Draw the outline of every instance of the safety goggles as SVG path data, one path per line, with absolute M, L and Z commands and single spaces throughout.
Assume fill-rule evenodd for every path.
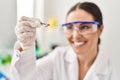
M 93 21 L 77 21 L 73 22 L 70 22 L 63 24 L 62 25 L 65 33 L 69 34 L 73 34 L 73 31 L 76 30 L 79 32 L 79 33 L 85 35 L 83 34 L 88 34 L 93 33 L 97 31 L 97 27 L 101 24 L 99 22 Z M 76 25 L 76 26 L 75 27 L 75 25 Z

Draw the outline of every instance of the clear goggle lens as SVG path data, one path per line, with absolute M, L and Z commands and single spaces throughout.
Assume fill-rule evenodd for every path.
M 77 21 L 75 22 L 71 22 L 63 24 L 62 25 L 64 29 L 65 33 L 67 33 L 72 34 L 74 30 L 80 31 L 78 32 L 82 34 L 87 34 L 92 33 L 97 31 L 97 26 L 101 25 L 100 24 L 99 22 L 92 22 L 88 21 L 90 22 L 86 21 L 82 22 L 84 21 Z M 77 24 L 77 27 L 74 26 L 74 24 Z

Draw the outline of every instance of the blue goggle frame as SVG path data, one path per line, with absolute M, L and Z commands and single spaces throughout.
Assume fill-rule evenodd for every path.
M 74 22 L 69 22 L 61 25 L 64 26 L 62 27 L 72 24 L 96 24 L 98 27 L 100 24 L 101 23 L 94 21 L 76 21 Z

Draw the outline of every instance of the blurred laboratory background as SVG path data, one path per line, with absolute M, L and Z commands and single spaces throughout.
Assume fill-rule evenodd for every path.
M 13 53 L 14 44 L 16 40 L 16 36 L 14 32 L 14 29 L 18 19 L 22 16 L 33 17 L 38 18 L 42 21 L 46 23 L 47 23 L 51 20 L 54 20 L 55 24 L 55 27 L 53 28 L 48 28 L 42 27 L 37 29 L 36 51 L 36 57 L 39 58 L 40 58 L 46 55 L 57 46 L 66 46 L 67 44 L 66 40 L 65 40 L 63 31 L 61 25 L 61 24 L 65 22 L 65 17 L 67 12 L 70 8 L 73 5 L 78 2 L 89 1 L 96 3 L 100 8 L 103 14 L 104 25 L 104 29 L 103 33 L 101 37 L 102 40 L 101 45 L 100 47 L 105 54 L 108 54 L 113 61 L 114 65 L 112 66 L 115 66 L 117 71 L 118 71 L 118 75 L 120 75 L 120 68 L 119 70 L 120 64 L 120 40 L 120 35 L 119 37 L 120 31 L 120 21 L 119 23 L 120 15 L 120 1 L 118 0 L 1 0 L 0 3 L 0 80 L 3 78 L 7 78 L 4 80 L 11 80 L 10 67 L 11 58 Z

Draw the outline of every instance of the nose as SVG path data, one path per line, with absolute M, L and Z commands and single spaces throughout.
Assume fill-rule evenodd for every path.
M 79 29 L 76 27 L 73 29 L 79 32 Z
M 80 33 L 78 28 L 76 26 L 73 31 L 73 38 L 76 39 L 81 37 L 82 35 Z

